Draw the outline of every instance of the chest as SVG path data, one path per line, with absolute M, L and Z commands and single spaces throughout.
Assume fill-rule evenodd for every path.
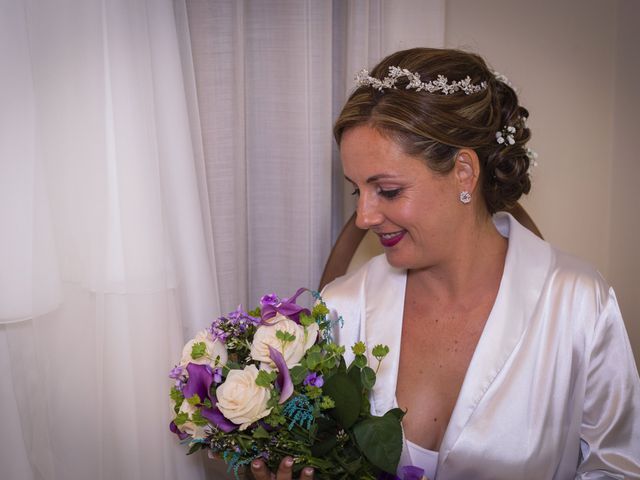
M 494 298 L 490 297 L 469 308 L 433 303 L 409 302 L 405 305 L 396 396 L 400 407 L 407 410 L 404 423 L 405 434 L 408 439 L 426 448 L 434 450 L 439 449 L 462 386 L 468 368 L 492 306 Z

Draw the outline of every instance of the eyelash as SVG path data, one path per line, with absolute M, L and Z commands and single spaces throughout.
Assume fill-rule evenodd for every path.
M 380 189 L 379 188 L 377 193 L 383 197 L 387 199 L 392 199 L 396 197 L 400 194 L 401 190 L 399 187 L 398 189 L 386 190 Z M 357 196 L 360 194 L 360 190 L 356 187 L 352 193 L 352 195 Z

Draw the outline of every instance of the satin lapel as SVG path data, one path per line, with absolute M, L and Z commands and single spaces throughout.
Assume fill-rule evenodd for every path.
M 509 242 L 504 271 L 498 294 L 465 376 L 461 390 L 440 449 L 438 471 L 455 447 L 456 442 L 469 422 L 477 406 L 516 347 L 535 309 L 551 263 L 551 250 L 549 245 L 533 235 L 513 219 L 510 214 L 500 213 L 494 216 L 494 222 L 501 233 L 509 238 Z
M 366 280 L 365 293 L 365 313 L 363 338 L 367 346 L 369 365 L 375 370 L 378 362 L 371 354 L 371 349 L 376 345 L 380 344 L 387 345 L 390 351 L 381 363 L 371 397 L 372 411 L 377 415 L 382 415 L 395 406 L 395 394 L 399 364 L 403 313 L 406 282 L 406 271 L 393 268 L 387 262 L 383 255 L 374 259 L 375 263 L 370 269 Z

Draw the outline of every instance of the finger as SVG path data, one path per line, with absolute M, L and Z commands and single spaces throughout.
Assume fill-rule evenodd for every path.
M 300 480 L 312 480 L 314 477 L 314 472 L 313 468 L 309 467 L 306 467 L 302 470 Z
M 271 480 L 271 474 L 262 460 L 258 459 L 251 462 L 251 472 L 255 479 L 256 480 Z
M 276 480 L 292 480 L 292 476 L 293 464 L 294 462 L 292 457 L 285 457 L 281 462 L 276 475 Z

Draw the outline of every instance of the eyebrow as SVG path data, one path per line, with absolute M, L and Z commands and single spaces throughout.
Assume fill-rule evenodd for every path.
M 380 180 L 385 179 L 393 178 L 397 178 L 397 176 L 395 175 L 390 174 L 386 174 L 382 173 L 384 174 L 377 174 L 367 178 L 366 183 L 368 184 L 373 183 Z M 350 178 L 345 175 L 344 178 L 348 181 L 353 184 L 356 184 Z

